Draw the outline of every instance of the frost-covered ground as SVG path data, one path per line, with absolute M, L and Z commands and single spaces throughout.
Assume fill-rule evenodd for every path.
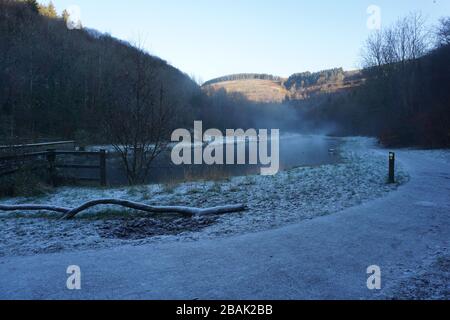
M 428 155 L 433 157 L 433 159 L 443 163 L 450 163 L 450 150 L 417 150 L 411 149 L 415 154 L 420 155 Z
M 441 248 L 430 255 L 423 263 L 405 271 L 402 277 L 392 286 L 388 287 L 386 291 L 380 298 L 394 300 L 450 300 L 450 256 L 448 248 Z
M 61 188 L 51 194 L 38 198 L 27 199 L 21 198 L 3 200 L 2 203 L 13 204 L 40 203 L 74 207 L 83 202 L 99 198 L 121 198 L 156 205 L 178 205 L 202 207 L 242 203 L 248 206 L 249 210 L 243 213 L 191 219 L 186 217 L 169 215 L 150 216 L 111 207 L 96 208 L 72 221 L 57 220 L 57 216 L 46 213 L 31 214 L 26 213 L 0 214 L 0 256 L 24 255 L 82 249 L 111 247 L 126 244 L 143 244 L 156 241 L 192 241 L 213 237 L 220 237 L 275 228 L 320 216 L 331 214 L 381 196 L 394 189 L 398 186 L 386 184 L 387 158 L 368 148 L 374 145 L 374 140 L 363 138 L 351 138 L 345 140 L 340 150 L 343 161 L 339 164 L 299 168 L 280 173 L 272 177 L 257 176 L 232 178 L 226 181 L 185 183 L 178 185 L 152 185 L 129 188 L 107 189 L 85 188 Z M 398 171 L 398 183 L 407 182 L 408 176 L 400 167 Z

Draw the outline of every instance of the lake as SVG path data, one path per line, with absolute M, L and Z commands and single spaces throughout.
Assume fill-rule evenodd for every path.
M 287 134 L 280 136 L 280 170 L 288 170 L 296 167 L 307 166 L 314 166 L 337 163 L 340 159 L 337 150 L 341 142 L 340 138 L 312 135 Z M 215 165 L 211 166 L 207 165 L 183 165 L 177 166 L 173 164 L 170 158 L 170 152 L 166 152 L 158 157 L 152 164 L 152 169 L 148 178 L 147 183 L 174 183 L 187 181 L 206 180 L 214 180 L 227 178 L 235 176 L 255 175 L 260 173 L 261 165 Z M 119 158 L 110 153 L 107 165 L 108 184 L 113 186 L 126 184 L 127 182 L 125 173 L 121 167 L 121 163 Z M 248 150 L 248 141 L 246 147 Z

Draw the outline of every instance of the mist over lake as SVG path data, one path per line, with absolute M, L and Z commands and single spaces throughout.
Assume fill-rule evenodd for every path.
M 337 150 L 341 142 L 339 138 L 316 135 L 284 134 L 280 136 L 280 170 L 288 170 L 296 167 L 309 166 L 316 166 L 336 163 L 340 160 Z M 225 165 L 181 165 L 177 166 L 172 163 L 170 157 L 170 151 L 166 151 L 157 158 L 154 162 L 147 181 L 149 183 L 166 183 L 181 182 L 213 179 L 211 180 L 223 179 L 235 176 L 258 175 L 260 172 L 261 165 Z M 119 159 L 110 152 L 108 160 L 108 183 L 111 185 L 123 185 L 127 183 L 126 176 L 121 167 Z M 246 149 L 248 155 L 248 142 L 246 142 Z M 224 152 L 224 160 L 226 156 L 226 152 Z

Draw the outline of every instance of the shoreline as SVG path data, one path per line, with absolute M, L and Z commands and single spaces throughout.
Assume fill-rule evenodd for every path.
M 363 138 L 350 138 L 344 140 L 339 151 L 343 159 L 342 163 L 312 167 L 301 167 L 282 172 L 273 177 L 256 176 L 236 177 L 220 181 L 182 183 L 178 185 L 154 185 L 109 189 L 75 188 L 64 187 L 49 195 L 33 199 L 10 199 L 3 202 L 10 204 L 33 202 L 70 206 L 97 198 L 125 198 L 129 200 L 143 202 L 153 205 L 178 205 L 200 207 L 207 207 L 240 203 L 247 205 L 249 210 L 242 213 L 192 219 L 175 215 L 148 215 L 111 207 L 96 208 L 72 221 L 59 221 L 54 214 L 44 213 L 13 213 L 0 215 L 0 239 L 3 244 L 2 256 L 28 255 L 59 252 L 70 250 L 79 250 L 114 247 L 124 245 L 141 245 L 150 243 L 176 241 L 198 241 L 204 239 L 225 237 L 274 229 L 322 216 L 336 213 L 348 208 L 386 195 L 408 180 L 407 174 L 400 169 L 398 173 L 399 185 L 386 185 L 385 180 L 387 160 L 377 154 L 371 149 L 374 145 L 373 139 Z

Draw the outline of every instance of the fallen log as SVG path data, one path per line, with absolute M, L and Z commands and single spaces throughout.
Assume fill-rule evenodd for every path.
M 58 207 L 54 206 L 44 205 L 0 205 L 0 211 L 48 211 L 66 214 L 72 210 L 69 208 Z
M 239 212 L 245 211 L 247 208 L 243 205 L 237 205 L 221 206 L 203 209 L 197 208 L 178 206 L 151 206 L 141 203 L 118 199 L 100 199 L 87 202 L 75 208 L 68 208 L 46 205 L 0 205 L 0 211 L 48 211 L 60 213 L 64 214 L 60 219 L 71 219 L 80 213 L 95 206 L 104 205 L 116 205 L 127 208 L 150 213 L 176 213 L 194 216 L 216 215 L 221 214 Z

